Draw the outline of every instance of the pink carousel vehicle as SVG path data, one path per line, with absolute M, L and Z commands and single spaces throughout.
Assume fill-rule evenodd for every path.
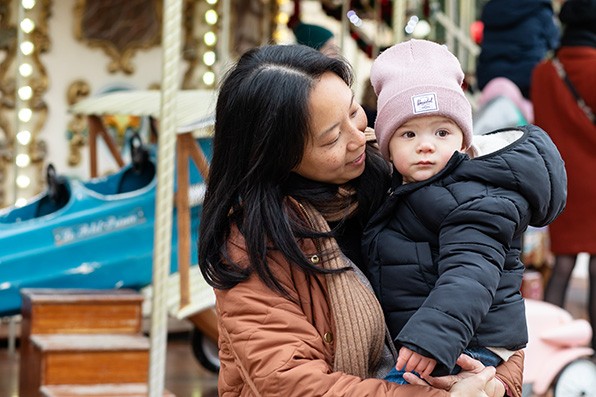
M 554 305 L 540 300 L 526 299 L 526 316 L 528 324 L 529 342 L 526 349 L 523 393 L 524 397 L 545 395 L 550 389 L 552 397 L 596 397 L 596 363 L 589 358 L 595 353 L 592 348 L 588 347 L 593 333 L 590 324 L 585 319 L 574 319 L 569 312 Z

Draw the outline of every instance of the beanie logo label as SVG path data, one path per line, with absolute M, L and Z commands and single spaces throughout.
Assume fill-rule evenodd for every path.
M 424 93 L 426 94 L 421 94 L 413 96 L 412 95 L 413 114 L 417 114 L 435 111 L 439 111 L 438 106 L 437 97 L 435 93 Z

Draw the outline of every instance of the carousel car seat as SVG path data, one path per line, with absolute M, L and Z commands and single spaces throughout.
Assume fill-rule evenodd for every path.
M 151 161 L 148 148 L 143 143 L 138 133 L 135 133 L 131 138 L 129 143 L 131 156 L 132 166 L 126 171 L 124 173 L 119 183 L 118 193 L 124 193 L 134 191 L 146 186 L 152 181 L 155 176 L 155 164 Z
M 70 198 L 70 194 L 67 181 L 65 177 L 57 175 L 54 165 L 50 163 L 47 167 L 46 174 L 47 192 L 45 196 L 40 199 L 36 212 L 35 217 L 39 217 L 50 214 L 60 209 L 66 205 Z

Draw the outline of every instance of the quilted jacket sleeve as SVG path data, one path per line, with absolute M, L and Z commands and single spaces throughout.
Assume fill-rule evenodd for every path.
M 434 287 L 422 305 L 409 320 L 397 337 L 401 343 L 422 353 L 428 352 L 450 371 L 453 367 L 458 355 L 470 342 L 477 328 L 490 309 L 501 278 L 507 249 L 519 226 L 520 220 L 519 212 L 513 201 L 497 197 L 487 196 L 458 206 L 442 221 L 439 237 L 439 256 L 437 266 L 438 277 Z

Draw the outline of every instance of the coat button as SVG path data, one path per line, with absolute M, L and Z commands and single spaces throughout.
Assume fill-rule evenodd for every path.
M 333 342 L 333 334 L 330 332 L 326 332 L 323 337 L 324 341 L 329 344 Z
M 321 261 L 320 260 L 319 256 L 315 254 L 310 257 L 310 260 L 312 264 L 317 264 Z

